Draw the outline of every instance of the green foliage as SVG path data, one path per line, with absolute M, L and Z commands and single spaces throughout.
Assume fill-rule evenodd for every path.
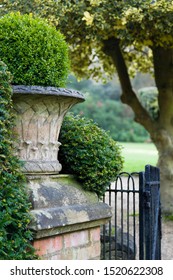
M 5 62 L 13 76 L 13 84 L 35 85 L 48 86 L 54 86 L 61 87 L 65 85 L 68 74 L 69 68 L 68 48 L 66 43 L 62 34 L 44 20 L 37 17 L 33 17 L 32 14 L 28 15 L 22 15 L 19 13 L 10 13 L 0 18 L 0 57 Z
M 29 259 L 35 259 L 33 246 L 31 246 L 32 234 L 27 228 L 31 218 L 29 212 L 30 205 L 28 201 L 28 197 L 25 190 L 25 179 L 21 171 L 21 165 L 17 158 L 13 154 L 13 144 L 14 137 L 12 134 L 13 121 L 14 117 L 12 114 L 12 103 L 11 99 L 12 91 L 9 84 L 11 81 L 11 77 L 4 63 L 0 62 L 0 259 L 10 259 L 14 260 Z
M 74 117 L 74 116 L 69 115 L 66 116 L 62 126 L 59 139 L 62 144 L 59 153 L 59 159 L 62 164 L 63 168 L 62 172 L 74 174 L 80 182 L 82 182 L 84 189 L 91 191 L 96 192 L 99 197 L 103 195 L 109 183 L 114 180 L 116 176 L 120 171 L 122 169 L 123 161 L 121 154 L 121 149 L 119 145 L 110 137 L 108 133 L 101 129 L 92 121 L 88 119 L 82 118 L 78 116 Z
M 141 88 L 138 92 L 139 98 L 141 102 L 141 103 L 144 107 L 149 113 L 150 115 L 153 119 L 157 119 L 159 115 L 158 95 L 158 91 L 156 87 L 144 87 L 146 88 Z
M 117 84 L 113 83 L 108 83 L 103 85 L 100 83 L 96 83 L 91 80 L 83 80 L 78 82 L 71 76 L 69 80 L 69 86 L 75 89 L 80 91 L 85 94 L 86 101 L 73 107 L 71 110 L 75 115 L 83 116 L 87 118 L 92 119 L 98 124 L 98 126 L 107 131 L 109 131 L 111 137 L 115 140 L 123 142 L 143 142 L 148 140 L 149 136 L 146 130 L 140 125 L 134 122 L 134 115 L 131 109 L 126 105 L 121 103 L 119 98 L 120 94 L 120 89 Z M 134 82 L 137 84 L 137 81 Z
M 152 0 L 130 0 L 126 1 L 104 0 L 100 1 L 92 0 L 85 0 L 81 1 L 75 0 L 61 0 L 57 1 L 51 0 L 32 0 L 28 2 L 21 0 L 4 0 L 2 12 L 10 10 L 19 10 L 23 13 L 28 13 L 33 12 L 47 18 L 60 29 L 71 46 L 72 69 L 81 76 L 90 77 L 91 73 L 95 77 L 112 75 L 114 72 L 114 68 L 109 57 L 104 54 L 103 49 L 103 41 L 109 38 L 116 38 L 121 41 L 122 50 L 132 73 L 137 70 L 152 71 L 152 54 L 151 49 L 156 46 L 163 47 L 172 47 L 173 41 L 173 9 L 172 1 L 164 0 L 150 1 Z M 100 64 L 96 63 L 93 67 L 89 67 L 96 57 Z
M 165 214 L 164 213 L 163 219 L 166 221 L 173 221 L 173 215 Z

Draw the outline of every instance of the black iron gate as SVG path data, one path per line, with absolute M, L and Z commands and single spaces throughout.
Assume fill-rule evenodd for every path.
M 112 219 L 108 224 L 103 226 L 101 233 L 102 254 L 101 252 L 102 259 L 123 259 L 156 260 L 161 259 L 161 216 L 160 193 L 160 185 L 159 170 L 158 168 L 147 165 L 144 172 L 134 173 L 131 174 L 124 172 L 118 175 L 115 182 L 109 186 L 104 198 L 103 201 L 107 203 L 112 207 L 113 213 Z

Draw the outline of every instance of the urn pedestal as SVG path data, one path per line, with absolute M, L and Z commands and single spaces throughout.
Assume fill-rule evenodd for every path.
M 32 206 L 31 213 L 33 217 L 30 227 L 34 232 L 34 241 L 33 243 L 38 255 L 43 259 L 100 259 L 100 225 L 106 223 L 111 216 L 111 208 L 106 204 L 99 202 L 96 194 L 84 191 L 81 185 L 71 176 L 63 175 L 59 175 L 61 168 L 61 164 L 58 160 L 58 151 L 61 144 L 58 140 L 59 134 L 64 117 L 67 112 L 73 105 L 84 101 L 84 97 L 77 91 L 50 87 L 26 86 L 13 86 L 13 103 L 16 116 L 16 125 L 14 131 L 18 136 L 18 140 L 16 144 L 16 154 L 23 163 L 23 171 L 26 175 L 27 179 L 27 186 L 29 193 Z

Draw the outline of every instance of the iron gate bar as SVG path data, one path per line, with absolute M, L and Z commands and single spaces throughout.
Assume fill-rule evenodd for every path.
M 126 190 L 116 189 L 116 191 L 124 193 L 139 193 L 139 191 L 137 190 Z M 110 192 L 115 193 L 115 190 L 110 189 L 109 192 L 112 193 Z M 107 189 L 107 191 L 108 191 L 108 190 Z
M 144 172 L 140 172 L 139 175 L 139 226 L 139 258 L 140 260 L 144 260 L 145 259 L 144 242 L 144 230 L 145 226 L 144 219 L 144 203 L 143 196 L 144 190 L 145 178 L 145 174 Z
M 153 238 L 152 251 L 152 259 L 154 259 L 156 254 L 157 254 L 156 249 L 157 251 L 157 237 L 159 228 L 158 225 L 158 219 L 156 218 L 156 221 L 154 234 Z M 157 218 L 159 214 L 159 209 L 157 206 L 156 211 L 156 216 Z M 158 201 L 157 205 L 159 203 L 160 197 L 159 196 Z
M 145 168 L 145 172 L 141 172 L 140 179 L 140 237 L 140 259 L 154 260 L 155 259 L 161 259 L 161 215 L 160 192 L 160 177 L 158 168 L 148 165 Z

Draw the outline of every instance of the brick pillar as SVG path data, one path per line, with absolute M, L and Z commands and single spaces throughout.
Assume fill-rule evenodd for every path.
M 39 256 L 43 259 L 50 260 L 50 259 L 65 260 L 79 260 L 100 259 L 100 226 L 108 221 L 111 217 L 111 209 L 106 203 L 99 202 L 97 197 L 94 193 L 88 192 L 83 190 L 81 185 L 75 181 L 72 176 L 64 175 L 55 175 L 53 176 L 36 176 L 28 177 L 28 181 L 33 208 L 31 212 L 33 215 L 33 220 L 30 227 L 35 233 L 34 247 L 35 247 Z
M 97 227 L 89 229 L 81 230 L 74 232 L 66 233 L 58 235 L 42 238 L 34 241 L 34 246 L 36 249 L 39 256 L 44 259 L 55 260 L 69 260 L 76 259 L 80 260 L 95 259 L 100 259 L 100 227 Z

